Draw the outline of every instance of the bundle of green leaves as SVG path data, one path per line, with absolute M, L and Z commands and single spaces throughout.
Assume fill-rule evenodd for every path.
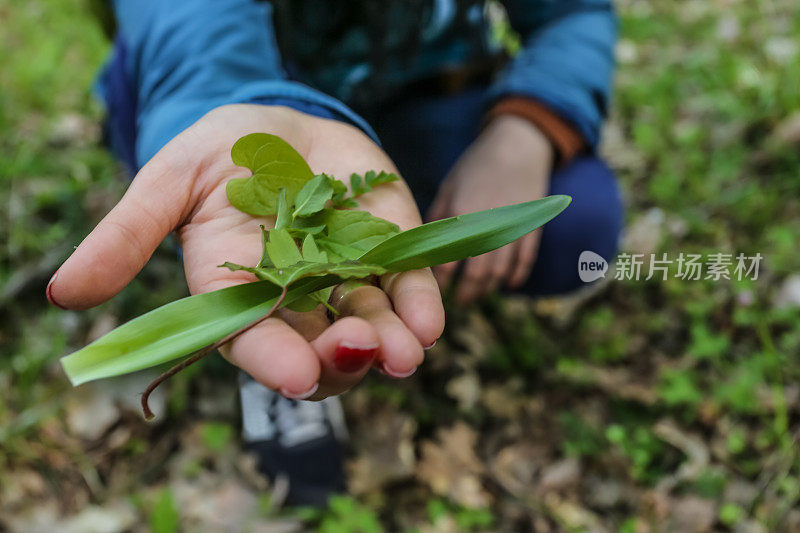
M 62 365 L 73 385 L 152 367 L 193 354 L 152 382 L 141 398 L 146 418 L 153 416 L 146 404 L 148 395 L 160 383 L 268 317 L 283 305 L 297 311 L 308 311 L 321 304 L 327 306 L 332 288 L 344 280 L 424 268 L 486 253 L 503 246 L 536 229 L 560 213 L 572 199 L 566 196 L 555 196 L 436 221 L 402 232 L 395 224 L 357 209 L 357 198 L 368 193 L 375 187 L 399 179 L 392 173 L 370 171 L 362 176 L 353 173 L 350 178 L 350 191 L 343 182 L 325 174 L 314 174 L 302 156 L 280 137 L 257 132 L 238 139 L 231 151 L 233 163 L 251 169 L 251 177 L 232 179 L 227 185 L 228 200 L 239 210 L 255 216 L 275 216 L 275 225 L 270 230 L 262 226 L 262 255 L 255 267 L 225 262 L 221 267 L 252 272 L 260 281 L 184 298 L 156 309 L 121 326 L 82 349 L 61 359 Z
M 332 274 L 343 279 L 385 274 L 386 269 L 381 266 L 357 261 L 364 253 L 400 231 L 395 224 L 362 211 L 347 209 L 358 207 L 356 198 L 371 191 L 374 186 L 399 180 L 394 173 L 369 171 L 363 177 L 352 173 L 350 195 L 345 183 L 325 174 L 314 175 L 305 161 L 288 143 L 273 135 L 258 133 L 242 137 L 232 148 L 232 160 L 238 165 L 247 167 L 254 173 L 251 177 L 231 180 L 227 187 L 228 198 L 235 207 L 244 212 L 256 216 L 275 215 L 275 227 L 269 230 L 262 226 L 262 258 L 256 266 L 250 267 L 227 262 L 222 267 L 251 272 L 259 279 L 269 281 L 280 287 L 285 287 L 304 277 Z M 286 306 L 295 311 L 310 311 L 320 304 L 327 305 L 333 287 L 327 287 L 294 300 Z

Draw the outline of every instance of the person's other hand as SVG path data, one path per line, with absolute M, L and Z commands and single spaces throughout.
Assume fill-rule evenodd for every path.
M 231 178 L 250 176 L 250 170 L 233 165 L 229 151 L 236 140 L 247 133 L 268 132 L 282 137 L 304 156 L 314 172 L 325 172 L 342 178 L 369 170 L 397 171 L 385 153 L 358 129 L 343 123 L 311 116 L 283 107 L 252 105 L 234 105 L 217 108 L 177 136 L 143 167 L 120 202 L 93 230 L 58 271 L 48 287 L 48 295 L 55 304 L 70 309 L 85 309 L 102 303 L 121 291 L 144 266 L 155 249 L 170 231 L 176 231 L 183 249 L 186 278 L 192 295 L 255 280 L 251 274 L 217 267 L 225 261 L 254 266 L 261 257 L 261 224 L 274 225 L 274 217 L 256 218 L 236 210 L 228 201 L 225 188 Z M 332 325 L 322 309 L 303 314 L 284 310 L 238 337 L 222 349 L 224 356 L 263 384 L 289 397 L 319 399 L 348 390 L 364 376 L 375 360 L 389 374 L 399 378 L 411 374 L 423 360 L 423 347 L 433 344 L 443 331 L 444 316 L 439 289 L 429 269 L 384 276 L 380 287 L 361 286 L 342 295 L 334 293 L 334 303 L 342 314 Z M 376 187 L 373 192 L 359 199 L 360 208 L 394 222 L 404 230 L 420 224 L 420 216 L 406 183 L 400 181 Z
M 445 180 L 428 214 L 429 220 L 434 220 L 541 198 L 546 195 L 555 151 L 548 140 L 531 122 L 512 115 L 501 115 L 493 120 L 458 161 Z M 503 283 L 511 289 L 521 286 L 529 276 L 536 257 L 540 234 L 539 229 L 513 243 L 492 252 L 465 260 L 456 288 L 456 299 L 459 304 L 466 304 L 496 289 Z M 434 274 L 443 290 L 450 284 L 459 264 L 454 262 L 434 267 Z

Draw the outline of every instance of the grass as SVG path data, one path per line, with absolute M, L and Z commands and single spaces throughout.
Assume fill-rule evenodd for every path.
M 615 281 L 564 326 L 528 313 L 515 313 L 507 301 L 487 305 L 480 315 L 491 334 L 485 346 L 476 345 L 461 328 L 475 313 L 453 309 L 448 335 L 435 361 L 414 382 L 399 387 L 373 379 L 346 403 L 356 433 L 369 403 L 410 416 L 419 426 L 413 445 L 435 440 L 436 430 L 463 419 L 478 433 L 477 455 L 489 466 L 498 455 L 496 438 L 522 446 L 536 439 L 547 449 L 545 466 L 563 458 L 579 458 L 582 473 L 576 488 L 563 489 L 563 501 L 500 487 L 490 468 L 479 477 L 492 495 L 490 506 L 476 510 L 462 504 L 454 492 L 436 493 L 418 472 L 405 482 L 384 487 L 393 505 L 378 492 L 334 501 L 330 510 L 310 513 L 305 519 L 326 531 L 349 526 L 376 531 L 378 521 L 410 528 L 447 520 L 465 529 L 513 527 L 523 515 L 572 528 L 566 501 L 613 528 L 632 531 L 644 524 L 667 520 L 648 499 L 664 497 L 669 510 L 692 497 L 700 498 L 713 512 L 713 523 L 724 528 L 757 521 L 769 530 L 788 529 L 798 518 L 800 460 L 797 455 L 800 311 L 775 306 L 787 278 L 800 272 L 797 237 L 800 233 L 800 150 L 779 140 L 774 132 L 800 108 L 800 14 L 788 0 L 736 2 L 719 9 L 716 2 L 650 2 L 620 1 L 620 62 L 614 106 L 604 149 L 626 192 L 629 228 L 657 207 L 665 222 L 649 233 L 653 250 L 675 259 L 679 253 L 762 253 L 762 271 L 756 281 Z M 126 178 L 99 144 L 101 111 L 87 90 L 109 47 L 83 1 L 41 2 L 6 0 L 0 7 L 0 49 L 15 51 L 0 58 L 0 325 L 0 479 L 22 471 L 39 472 L 47 487 L 30 501 L 57 499 L 63 514 L 152 487 L 153 495 L 142 516 L 160 530 L 174 529 L 179 511 L 164 486 L 164 467 L 129 474 L 122 484 L 112 480 L 114 471 L 92 447 L 70 436 L 64 421 L 76 392 L 68 387 L 55 360 L 84 342 L 88 334 L 172 300 L 184 293 L 173 246 L 167 244 L 131 286 L 111 302 L 86 313 L 62 312 L 47 306 L 41 290 L 54 269 L 122 194 Z M 178 393 L 169 399 L 171 425 L 148 429 L 135 419 L 119 422 L 132 436 L 116 457 L 132 464 L 165 446 L 174 455 L 179 435 L 198 414 Z M 469 411 L 460 406 L 446 385 L 466 372 L 484 388 L 501 387 L 528 407 L 505 420 L 483 398 Z M 634 496 L 607 507 L 589 497 L 591 477 L 628 488 Z M 198 433 L 207 450 L 223 449 L 232 438 L 229 420 L 206 423 Z M 173 389 L 195 394 L 205 384 L 199 371 L 173 384 Z M 707 459 L 692 475 L 678 475 L 682 467 L 705 449 Z M 732 495 L 740 486 L 755 487 L 756 493 L 745 501 Z M 75 492 L 68 498 L 58 494 L 69 486 Z M 232 377 L 225 369 L 218 383 Z

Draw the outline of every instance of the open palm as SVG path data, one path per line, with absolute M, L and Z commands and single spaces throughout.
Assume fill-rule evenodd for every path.
M 118 205 L 105 217 L 62 266 L 47 289 L 52 300 L 65 308 L 82 309 L 102 303 L 123 289 L 142 268 L 163 238 L 175 229 L 183 248 L 186 277 L 191 294 L 199 294 L 254 280 L 253 275 L 217 267 L 225 261 L 254 266 L 260 258 L 261 224 L 272 227 L 275 217 L 253 218 L 229 204 L 224 187 L 229 179 L 249 176 L 249 170 L 232 165 L 229 149 L 240 136 L 255 132 L 273 133 L 287 140 L 307 161 L 314 172 L 324 172 L 341 178 L 368 170 L 397 171 L 384 152 L 357 129 L 341 122 L 317 118 L 278 106 L 234 105 L 215 109 L 172 140 L 139 173 Z M 436 282 L 428 269 L 384 276 L 380 288 L 362 285 L 351 290 L 336 289 L 332 302 L 342 315 L 332 324 L 322 309 L 302 314 L 282 309 L 277 317 L 267 319 L 223 348 L 223 354 L 261 383 L 289 397 L 318 399 L 347 390 L 361 379 L 375 359 L 385 372 L 398 378 L 411 374 L 423 360 L 423 347 L 431 345 L 443 331 L 444 314 Z M 403 231 L 422 222 L 409 190 L 403 181 L 383 185 L 359 199 L 360 208 L 396 223 Z

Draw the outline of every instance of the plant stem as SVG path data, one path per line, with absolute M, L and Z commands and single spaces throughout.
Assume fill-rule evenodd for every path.
M 280 307 L 287 294 L 288 287 L 284 286 L 281 293 L 273 305 L 267 313 L 249 324 L 213 343 L 201 349 L 183 361 L 174 366 L 159 376 L 150 383 L 143 393 L 141 399 L 141 405 L 143 414 L 146 420 L 150 420 L 155 417 L 149 406 L 148 401 L 151 394 L 160 384 L 186 368 L 200 360 L 206 356 L 262 322 L 273 315 L 276 310 Z

